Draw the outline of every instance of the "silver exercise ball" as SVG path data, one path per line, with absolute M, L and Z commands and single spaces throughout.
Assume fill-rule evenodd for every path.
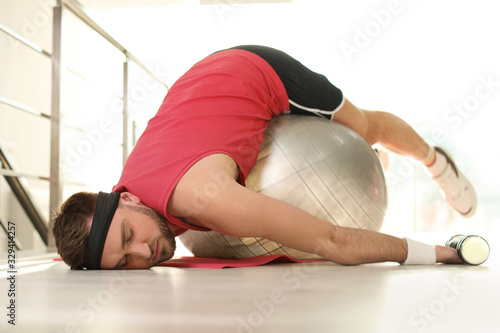
M 266 137 L 262 145 L 257 162 L 246 181 L 246 187 L 262 194 L 284 201 L 334 225 L 380 231 L 387 205 L 387 193 L 383 170 L 377 155 L 364 139 L 355 132 L 344 126 L 326 119 L 310 116 L 283 115 L 274 118 L 266 132 Z M 222 235 L 216 232 L 204 232 L 189 230 L 179 237 L 185 247 L 196 256 L 233 259 L 272 254 L 285 254 L 297 259 L 316 259 L 316 255 L 295 250 L 262 238 L 246 238 Z

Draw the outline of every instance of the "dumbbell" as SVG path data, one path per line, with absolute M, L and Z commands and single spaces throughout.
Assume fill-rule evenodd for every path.
M 446 242 L 445 246 L 450 247 L 456 249 L 459 257 L 462 261 L 470 265 L 479 265 L 485 262 L 489 256 L 490 250 L 488 242 L 483 238 L 479 236 L 475 235 L 471 235 L 467 236 L 465 235 L 459 234 L 452 237 Z

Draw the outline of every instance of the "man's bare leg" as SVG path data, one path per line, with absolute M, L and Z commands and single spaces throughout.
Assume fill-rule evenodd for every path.
M 422 162 L 426 159 L 429 154 L 431 148 L 410 125 L 398 117 L 390 113 L 382 111 L 370 111 L 358 108 L 346 99 L 343 107 L 334 115 L 334 121 L 342 124 L 352 129 L 358 133 L 371 145 L 377 143 L 391 151 L 404 156 L 408 156 Z
M 452 207 L 465 217 L 469 217 L 474 214 L 477 206 L 477 200 L 473 186 L 460 172 L 448 154 L 440 148 L 429 146 L 419 134 L 408 124 L 398 117 L 390 113 L 382 111 L 370 111 L 358 108 L 346 99 L 344 104 L 334 116 L 333 120 L 350 128 L 358 133 L 371 145 L 377 143 L 391 151 L 401 155 L 411 157 L 425 165 L 443 192 L 445 197 Z

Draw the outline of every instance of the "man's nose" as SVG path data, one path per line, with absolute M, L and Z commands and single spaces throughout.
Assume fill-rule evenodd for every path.
M 129 253 L 130 255 L 146 259 L 149 259 L 151 256 L 151 251 L 148 244 L 145 242 L 141 242 L 143 243 L 134 243 L 130 245 L 129 249 Z

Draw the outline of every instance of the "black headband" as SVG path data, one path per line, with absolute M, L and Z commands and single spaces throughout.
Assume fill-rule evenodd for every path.
M 110 193 L 99 192 L 95 211 L 88 239 L 84 260 L 84 266 L 88 269 L 101 269 L 101 264 L 100 266 L 104 246 L 109 228 L 120 198 L 119 194 L 114 192 Z

